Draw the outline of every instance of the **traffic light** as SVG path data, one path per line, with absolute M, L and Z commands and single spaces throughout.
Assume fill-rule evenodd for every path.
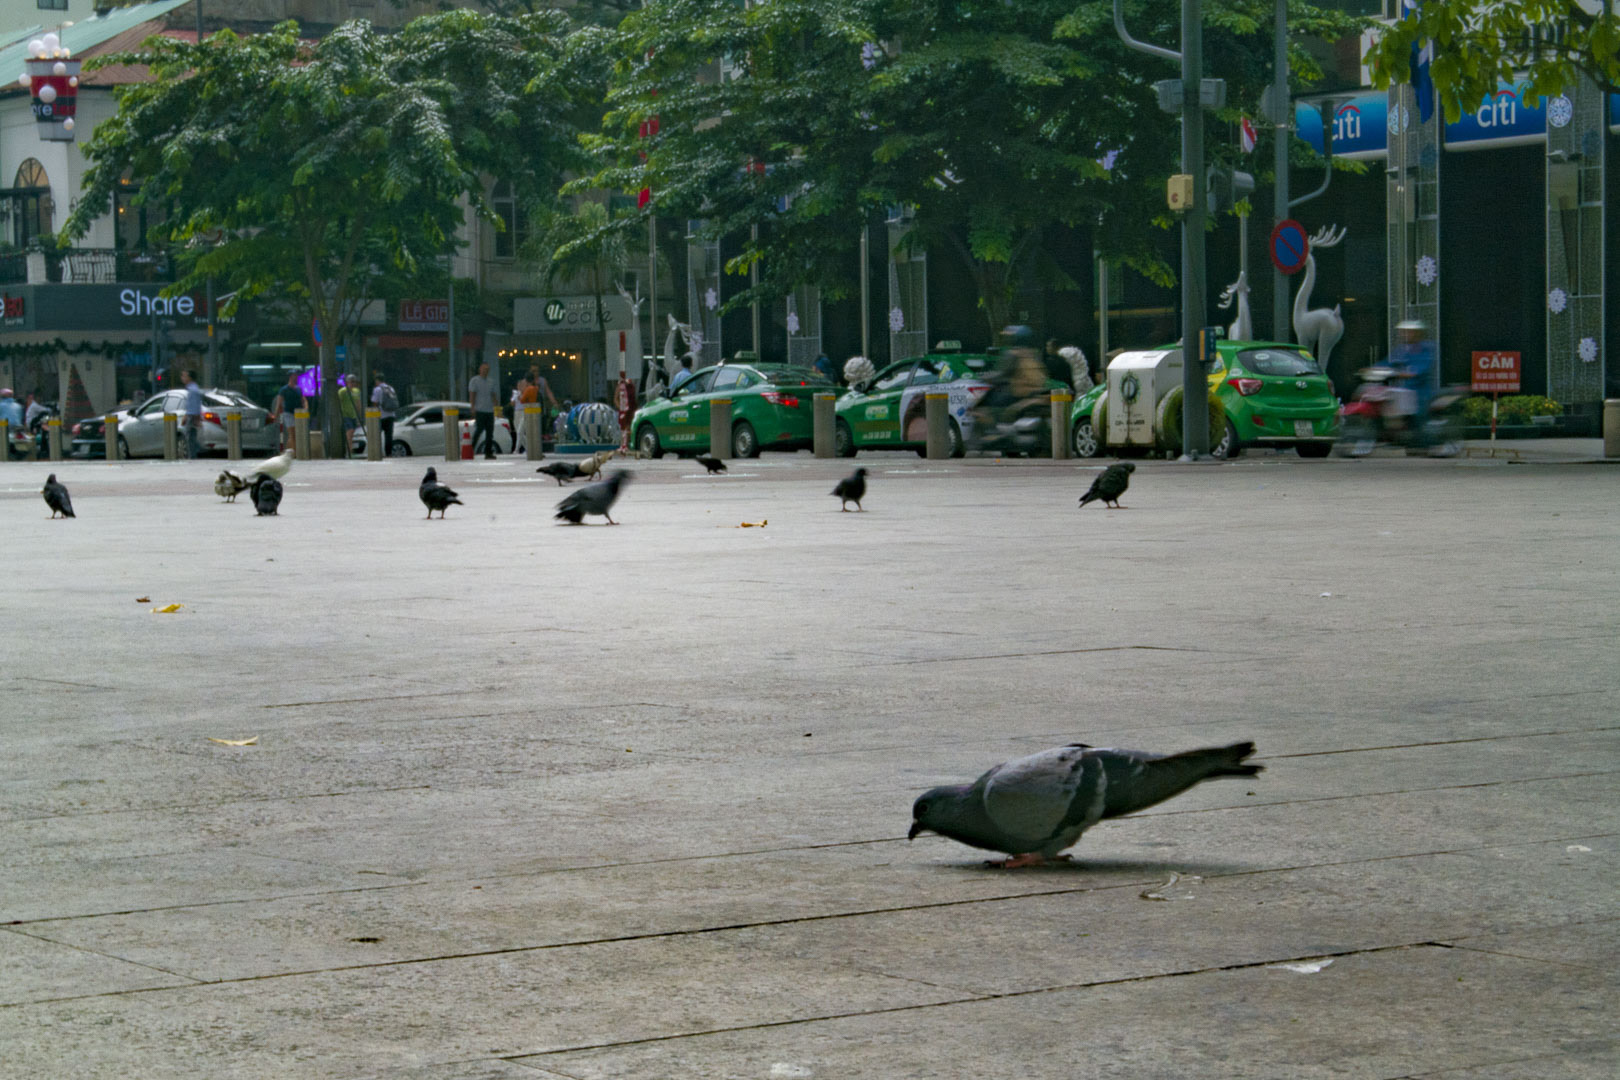
M 1238 202 L 1254 192 L 1255 182 L 1251 173 L 1218 166 L 1211 166 L 1207 172 L 1208 210 L 1213 213 L 1232 209 Z

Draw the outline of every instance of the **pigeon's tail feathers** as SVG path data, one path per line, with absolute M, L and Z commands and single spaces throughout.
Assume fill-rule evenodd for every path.
M 1247 777 L 1256 775 L 1265 769 L 1263 765 L 1245 763 L 1245 759 L 1255 752 L 1255 745 L 1251 740 L 1222 747 L 1198 749 L 1170 755 L 1165 760 L 1183 759 L 1204 765 L 1206 778 L 1229 777 Z
M 1090 490 L 1082 495 L 1079 500 L 1079 506 L 1087 505 L 1089 502 L 1094 501 L 1099 497 L 1095 490 Z
M 575 524 L 581 524 L 584 514 L 584 510 L 578 506 L 568 506 L 559 510 L 555 516 L 556 520 L 565 520 Z
M 1256 749 L 1251 741 L 1226 746 L 1202 748 L 1161 756 L 1128 751 L 1090 751 L 1103 758 L 1107 777 L 1106 802 L 1103 817 L 1108 818 L 1137 812 L 1164 801 L 1189 789 L 1206 780 L 1227 777 L 1249 777 L 1258 774 L 1264 767 L 1243 762 Z

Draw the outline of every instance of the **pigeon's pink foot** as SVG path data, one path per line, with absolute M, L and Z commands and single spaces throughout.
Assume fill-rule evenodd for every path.
M 1013 869 L 1032 866 L 1041 866 L 1060 861 L 1065 862 L 1070 861 L 1071 857 L 1067 854 L 1048 858 L 1038 853 L 1026 853 L 998 861 L 991 860 L 986 863 L 986 868 Z

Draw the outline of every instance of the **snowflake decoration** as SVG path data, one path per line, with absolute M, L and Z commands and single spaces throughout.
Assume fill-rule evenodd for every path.
M 711 287 L 704 293 L 704 302 L 707 309 L 712 311 L 718 307 L 719 299 L 716 288 Z
M 1434 257 L 1425 255 L 1418 259 L 1415 268 L 1416 278 L 1419 284 L 1426 287 L 1433 285 L 1438 278 L 1438 264 Z
M 796 335 L 799 333 L 801 324 L 797 313 L 790 311 L 786 317 L 786 326 L 788 333 Z
M 861 51 L 861 58 L 863 69 L 870 70 L 875 67 L 881 49 L 874 43 L 868 42 L 863 45 Z
M 1407 107 L 1399 104 L 1396 108 L 1389 110 L 1387 120 L 1388 131 L 1392 134 L 1403 134 L 1410 125 L 1410 113 Z
M 1548 295 L 1548 308 L 1554 314 L 1561 314 L 1567 308 L 1568 298 L 1567 294 L 1562 288 L 1554 287 Z
M 888 325 L 892 333 L 899 333 L 903 331 L 905 327 L 905 317 L 900 307 L 896 306 L 891 309 L 888 315 Z
M 687 341 L 690 353 L 696 356 L 701 353 L 704 345 L 704 337 L 701 332 L 694 330 L 687 337 Z
M 1560 95 L 1547 101 L 1547 119 L 1549 124 L 1556 128 L 1563 128 L 1573 119 L 1573 102 L 1565 95 Z
M 1578 355 L 1583 362 L 1590 363 L 1595 362 L 1598 356 L 1598 347 L 1595 338 L 1589 336 L 1581 339 L 1578 346 Z

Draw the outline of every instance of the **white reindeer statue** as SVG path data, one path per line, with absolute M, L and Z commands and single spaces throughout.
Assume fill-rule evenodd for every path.
M 1249 300 L 1250 290 L 1246 269 L 1241 271 L 1237 281 L 1226 287 L 1221 296 L 1218 306 L 1223 310 L 1231 309 L 1235 297 L 1237 308 L 1236 317 L 1227 330 L 1227 339 L 1234 341 L 1254 341 L 1252 318 Z
M 667 314 L 669 328 L 663 351 L 663 380 L 667 386 L 679 368 L 679 355 L 676 350 L 676 340 L 678 336 L 686 343 L 689 351 L 695 351 L 696 346 L 692 345 L 693 333 L 691 325 L 678 322 L 672 314 Z
M 1324 308 L 1310 309 L 1309 304 L 1314 286 L 1316 270 L 1313 254 L 1307 254 L 1304 278 L 1294 300 L 1292 320 L 1296 341 L 1314 356 L 1322 372 L 1326 373 L 1330 354 L 1344 333 L 1344 324 L 1339 303 L 1331 310 Z M 1343 240 L 1347 230 L 1325 226 L 1309 239 L 1310 251 L 1337 246 Z

